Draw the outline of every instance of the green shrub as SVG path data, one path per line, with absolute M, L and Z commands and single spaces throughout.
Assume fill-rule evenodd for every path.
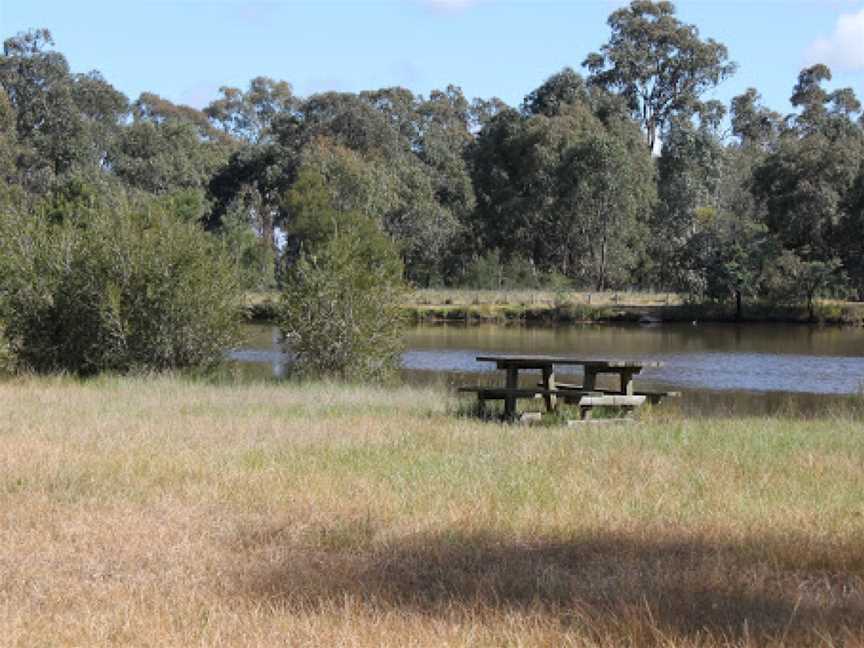
M 287 273 L 283 302 L 281 326 L 295 356 L 295 368 L 305 376 L 330 377 L 346 380 L 386 380 L 398 369 L 401 356 L 403 319 L 401 305 L 405 292 L 402 280 L 402 264 L 392 242 L 372 221 L 361 215 L 341 213 L 339 227 L 331 236 L 308 248 Z
M 135 205 L 127 199 L 114 197 L 112 208 L 97 206 L 48 219 L 30 211 L 6 209 L 0 218 L 0 318 L 5 319 L 5 336 L 15 368 L 43 373 L 61 371 L 87 376 L 102 371 L 164 370 L 215 365 L 237 338 L 240 295 L 235 268 L 216 241 L 193 223 L 173 213 L 170 203 L 151 201 Z

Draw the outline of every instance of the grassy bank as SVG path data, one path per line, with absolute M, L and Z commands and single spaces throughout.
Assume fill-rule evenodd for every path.
M 217 385 L 156 378 L 101 380 L 84 384 L 66 379 L 22 379 L 0 383 L 0 631 L 3 645 L 577 645 L 581 646 L 860 645 L 864 642 L 864 511 L 860 490 L 864 455 L 863 422 L 850 411 L 821 419 L 663 420 L 661 409 L 642 425 L 594 430 L 508 426 L 453 416 L 459 406 L 445 393 L 414 388 L 379 389 L 312 385 Z
M 812 319 L 806 307 L 793 307 L 759 303 L 745 304 L 741 319 L 737 320 L 733 304 L 696 304 L 684 301 L 681 296 L 671 293 L 615 292 L 569 292 L 442 290 L 421 290 L 414 292 L 411 304 L 406 305 L 406 312 L 414 321 L 487 321 L 502 322 L 517 321 L 546 323 L 635 322 L 645 321 L 660 322 L 727 322 L 742 321 L 749 322 L 820 323 L 864 326 L 864 304 L 830 301 L 816 303 Z
M 680 296 L 672 293 L 605 292 L 599 293 L 575 292 L 555 293 L 544 291 L 433 290 L 416 290 L 404 307 L 406 317 L 412 322 L 523 322 L 555 324 L 561 323 L 624 322 L 735 322 L 819 323 L 837 325 L 864 326 L 864 304 L 826 300 L 817 303 L 812 320 L 806 307 L 792 307 L 758 303 L 745 304 L 742 319 L 737 321 L 732 304 L 696 304 L 683 301 Z M 248 295 L 243 313 L 247 319 L 254 321 L 274 321 L 277 314 L 278 294 L 257 293 Z

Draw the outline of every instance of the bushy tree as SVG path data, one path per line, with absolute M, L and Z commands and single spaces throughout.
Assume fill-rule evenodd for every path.
M 688 240 L 685 250 L 688 265 L 689 291 L 694 295 L 720 301 L 734 300 L 736 319 L 742 319 L 744 298 L 756 296 L 760 291 L 766 264 L 773 258 L 774 248 L 764 226 L 743 217 L 727 213 L 718 212 L 711 208 L 702 208 L 697 211 L 697 232 Z
M 542 271 L 555 271 L 574 279 L 581 285 L 600 288 L 637 283 L 633 275 L 644 247 L 645 230 L 655 196 L 654 169 L 650 155 L 642 144 L 638 127 L 625 116 L 607 111 L 609 105 L 599 93 L 564 92 L 556 96 L 551 116 L 544 113 L 534 114 L 532 106 L 551 106 L 547 96 L 560 87 L 558 77 L 570 79 L 568 87 L 575 84 L 569 74 L 562 73 L 526 98 L 524 113 L 507 110 L 488 120 L 471 151 L 477 202 L 472 228 L 479 246 L 476 257 L 491 249 L 499 249 L 505 263 L 513 256 L 527 257 Z
M 291 111 L 295 106 L 297 101 L 290 83 L 283 81 L 276 81 L 267 77 L 256 77 L 250 81 L 248 89 L 245 93 L 237 88 L 224 86 L 220 88 L 221 97 L 208 105 L 204 112 L 209 118 L 218 124 L 225 133 L 248 143 L 259 143 L 268 137 L 271 123 L 277 115 Z
M 169 202 L 148 200 L 141 203 L 123 196 L 105 204 L 71 203 L 66 209 L 54 207 L 55 218 L 46 217 L 44 210 L 5 209 L 0 221 L 0 314 L 5 323 L 4 333 L 16 368 L 41 372 L 63 371 L 87 376 L 104 371 L 167 370 L 216 365 L 235 341 L 238 332 L 239 290 L 235 269 L 215 239 L 203 232 L 198 225 L 176 215 Z
M 136 118 L 135 122 L 125 128 L 118 138 L 109 155 L 110 169 L 128 185 L 155 194 L 165 194 L 181 189 L 203 189 L 207 187 L 212 177 L 227 164 L 230 147 L 225 142 L 202 140 L 199 128 L 195 123 L 173 116 L 169 118 Z
M 841 275 L 842 263 L 838 258 L 832 258 L 825 261 L 804 259 L 794 252 L 786 250 L 770 265 L 765 278 L 765 292 L 767 297 L 776 303 L 792 305 L 806 304 L 810 320 L 815 320 L 815 300 L 833 288 L 843 285 L 843 279 Z
M 393 243 L 369 217 L 357 212 L 339 212 L 327 204 L 327 197 L 312 171 L 306 171 L 290 199 L 298 210 L 303 209 L 297 232 L 302 237 L 300 256 L 287 272 L 280 325 L 295 356 L 297 370 L 306 376 L 331 377 L 346 380 L 382 380 L 392 376 L 398 367 L 402 348 L 402 329 L 401 302 L 404 292 L 401 261 Z
M 44 28 L 21 33 L 5 41 L 0 59 L 0 88 L 14 113 L 14 129 L 19 149 L 17 158 L 18 180 L 34 193 L 43 193 L 49 190 L 55 177 L 71 172 L 87 172 L 103 168 L 108 151 L 121 130 L 123 121 L 128 113 L 128 100 L 96 72 L 73 75 L 64 56 L 52 48 L 53 42 L 50 32 Z

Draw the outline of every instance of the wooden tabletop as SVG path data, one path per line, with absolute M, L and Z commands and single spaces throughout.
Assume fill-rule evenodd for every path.
M 662 362 L 654 361 L 612 360 L 581 359 L 565 357 L 538 355 L 502 355 L 500 356 L 479 356 L 475 358 L 479 362 L 494 362 L 501 366 L 532 368 L 554 365 L 575 365 L 594 368 L 607 368 L 612 369 L 662 367 Z

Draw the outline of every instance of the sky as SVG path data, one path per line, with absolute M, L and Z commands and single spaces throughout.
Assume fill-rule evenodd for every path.
M 568 65 L 578 70 L 583 59 L 608 39 L 607 16 L 623 3 L 613 0 L 0 0 L 0 34 L 4 39 L 29 28 L 46 27 L 76 73 L 97 69 L 116 87 L 133 99 L 145 90 L 200 108 L 216 97 L 220 86 L 246 87 L 251 78 L 262 75 L 289 81 L 300 96 L 328 90 L 355 91 L 400 85 L 422 94 L 452 83 L 461 87 L 468 98 L 497 96 L 513 106 L 555 72 Z M 850 86 L 864 100 L 864 0 L 682 0 L 675 2 L 680 20 L 697 25 L 702 36 L 725 43 L 739 71 L 707 97 L 727 101 L 752 86 L 758 88 L 768 106 L 783 113 L 792 111 L 788 99 L 800 69 L 815 62 L 827 62 L 835 73 L 830 88 Z

